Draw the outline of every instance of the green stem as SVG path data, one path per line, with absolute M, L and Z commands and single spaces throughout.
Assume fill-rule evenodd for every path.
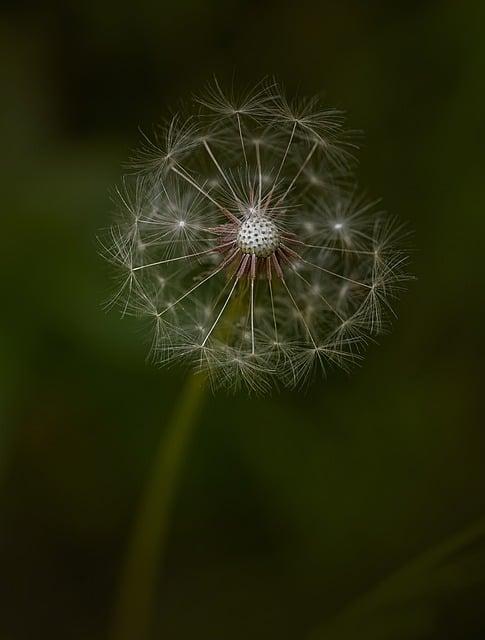
M 205 379 L 201 374 L 190 376 L 178 400 L 176 409 L 161 440 L 155 455 L 154 465 L 141 502 L 122 572 L 112 631 L 112 640 L 147 640 L 150 636 L 154 600 L 158 575 L 167 538 L 172 505 L 185 452 L 203 399 L 205 387 Z

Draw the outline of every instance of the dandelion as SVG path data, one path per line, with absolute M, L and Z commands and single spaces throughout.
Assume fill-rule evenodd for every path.
M 237 389 L 241 384 L 261 392 L 276 384 L 299 385 L 332 363 L 345 367 L 360 359 L 365 342 L 385 329 L 389 310 L 405 276 L 406 257 L 398 247 L 399 226 L 362 197 L 352 179 L 354 151 L 340 111 L 321 108 L 315 100 L 290 102 L 274 84 L 262 83 L 240 99 L 225 94 L 216 81 L 203 98 L 196 99 L 195 113 L 188 117 L 177 116 L 151 140 L 147 139 L 133 161 L 138 174 L 127 177 L 118 193 L 123 215 L 112 231 L 105 255 L 121 269 L 122 283 L 113 301 L 121 301 L 123 312 L 144 315 L 151 319 L 154 335 L 152 346 L 154 356 L 161 364 L 184 360 L 207 372 L 213 385 Z
M 116 191 L 121 215 L 103 243 L 105 257 L 116 266 L 119 287 L 109 303 L 119 305 L 123 313 L 146 317 L 152 326 L 152 355 L 161 364 L 187 362 L 211 381 L 213 388 L 247 389 L 262 393 L 276 386 L 300 386 L 333 364 L 346 369 L 361 359 L 365 345 L 388 326 L 392 303 L 406 279 L 406 256 L 401 249 L 402 228 L 360 192 L 354 180 L 356 148 L 339 110 L 322 108 L 316 100 L 289 100 L 275 83 L 263 82 L 240 97 L 224 92 L 216 81 L 197 99 L 189 116 L 177 115 L 145 141 L 130 163 L 133 171 Z M 117 640 L 148 637 L 157 562 L 160 558 L 173 491 L 188 436 L 202 395 L 201 386 L 192 376 L 161 444 L 136 525 L 122 580 L 113 637 Z

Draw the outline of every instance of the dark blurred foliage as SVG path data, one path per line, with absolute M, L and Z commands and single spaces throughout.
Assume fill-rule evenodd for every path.
M 96 232 L 110 223 L 110 191 L 139 136 L 137 126 L 146 130 L 215 75 L 236 86 L 275 74 L 293 94 L 323 92 L 329 103 L 347 109 L 351 126 L 365 131 L 360 174 L 370 194 L 383 195 L 385 207 L 415 228 L 412 268 L 418 277 L 400 303 L 394 332 L 370 350 L 364 366 L 350 377 L 337 373 L 302 392 L 261 398 L 215 396 L 208 399 L 184 469 L 158 601 L 158 637 L 174 639 L 305 638 L 466 639 L 485 638 L 485 546 L 481 532 L 467 536 L 485 512 L 485 435 L 479 419 L 483 413 L 483 240 L 485 232 L 484 128 L 485 98 L 485 6 L 482 2 L 447 0 L 403 2 L 185 0 L 100 1 L 96 2 L 3 2 L 0 30 L 1 233 L 0 398 L 0 640 L 106 638 L 117 575 L 137 500 L 156 445 L 173 408 L 185 373 L 159 370 L 145 363 L 146 343 L 143 326 L 102 311 L 101 304 L 110 288 L 108 272 L 97 255 Z

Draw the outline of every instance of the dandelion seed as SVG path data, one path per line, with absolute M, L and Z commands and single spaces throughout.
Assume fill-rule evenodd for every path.
M 122 305 L 122 312 L 148 316 L 154 327 L 153 357 L 161 363 L 189 360 L 195 369 L 207 370 L 214 387 L 240 388 L 263 392 L 278 384 L 292 386 L 305 383 L 315 372 L 336 364 L 346 369 L 362 357 L 362 346 L 387 327 L 392 302 L 406 279 L 406 255 L 398 248 L 402 229 L 362 196 L 352 182 L 353 151 L 341 112 L 320 108 L 316 100 L 291 102 L 285 98 L 275 83 L 262 83 L 240 98 L 226 94 L 216 81 L 198 102 L 197 114 L 184 119 L 177 115 L 150 140 L 147 136 L 132 165 L 139 174 L 125 179 L 118 193 L 122 218 L 104 245 L 105 256 L 118 267 L 122 282 L 112 301 Z

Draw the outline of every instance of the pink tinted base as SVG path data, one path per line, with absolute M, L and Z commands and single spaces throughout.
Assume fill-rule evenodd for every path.
M 274 272 L 280 280 L 284 280 L 283 264 L 290 264 L 301 257 L 283 243 L 293 241 L 292 234 L 282 234 L 280 245 L 270 256 L 262 258 L 257 256 L 253 253 L 244 253 L 237 245 L 236 240 L 240 224 L 229 223 L 212 228 L 211 230 L 218 238 L 214 251 L 222 254 L 225 258 L 220 266 L 235 267 L 234 273 L 237 279 L 246 278 L 253 280 L 260 278 L 271 280 Z

